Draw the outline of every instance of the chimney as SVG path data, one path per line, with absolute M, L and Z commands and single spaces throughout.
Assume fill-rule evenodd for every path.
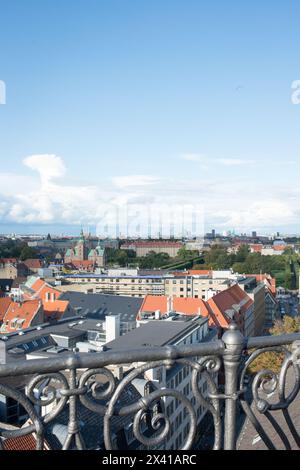
M 106 341 L 107 342 L 113 341 L 114 340 L 118 337 L 120 336 L 120 316 L 116 315 L 107 315 L 105 318 Z
M 171 296 L 168 297 L 167 306 L 168 312 L 174 311 L 173 310 L 173 297 Z
M 161 314 L 160 310 L 156 310 L 155 313 L 155 320 L 159 320 L 161 316 Z

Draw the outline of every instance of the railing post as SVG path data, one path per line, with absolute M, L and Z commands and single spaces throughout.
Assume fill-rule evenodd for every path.
M 244 344 L 244 337 L 238 329 L 235 323 L 232 323 L 224 334 L 222 338 L 225 345 L 225 350 L 223 355 L 225 375 L 225 408 L 224 431 L 224 450 L 234 450 L 236 447 L 236 419 L 237 401 L 238 379 L 238 371 L 242 356 L 242 352 Z

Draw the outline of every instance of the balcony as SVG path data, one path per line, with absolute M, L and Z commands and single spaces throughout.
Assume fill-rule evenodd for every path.
M 28 436 L 34 437 L 36 449 L 53 448 L 51 442 L 54 434 L 63 449 L 147 449 L 168 449 L 173 435 L 182 424 L 183 434 L 171 445 L 173 449 L 199 449 L 204 438 L 202 416 L 212 424 L 210 432 L 206 435 L 206 441 L 215 450 L 227 450 L 242 449 L 246 434 L 251 429 L 250 437 L 253 445 L 259 441 L 262 448 L 274 449 L 279 448 L 287 449 L 300 447 L 299 391 L 300 387 L 300 333 L 281 336 L 271 336 L 244 338 L 233 323 L 221 339 L 182 346 L 148 347 L 125 351 L 104 351 L 100 353 L 65 353 L 52 358 L 16 361 L 0 366 L 0 386 L 1 402 L 15 403 L 22 408 L 24 419 L 22 427 L 0 425 L 1 447 L 5 448 L 5 441 Z M 261 370 L 249 378 L 248 368 L 260 355 L 271 351 L 280 357 L 279 371 Z M 180 382 L 162 381 L 162 375 L 169 376 L 176 370 L 183 371 L 180 377 L 182 381 L 188 377 L 190 385 L 180 388 Z M 143 382 L 146 373 L 153 378 Z M 96 439 L 94 444 L 90 443 L 92 433 Z M 91 422 L 84 418 L 86 411 L 89 415 Z M 177 410 L 176 421 L 172 417 Z

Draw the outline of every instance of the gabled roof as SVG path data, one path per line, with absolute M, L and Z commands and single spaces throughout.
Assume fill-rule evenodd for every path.
M 204 317 L 209 317 L 209 325 L 212 326 L 220 327 L 221 325 L 213 311 L 208 303 L 199 298 L 189 298 L 172 297 L 172 310 L 179 313 L 183 313 L 185 315 L 193 315 L 195 316 L 200 315 Z M 143 312 L 154 312 L 158 309 L 162 314 L 166 314 L 169 310 L 170 302 L 168 296 L 161 296 L 147 295 L 144 300 L 142 305 L 140 309 L 138 318 L 141 319 L 140 314 Z
M 172 310 L 187 315 L 199 315 L 208 316 L 208 310 L 203 300 L 198 298 L 189 298 L 172 297 Z M 155 312 L 155 310 L 159 310 L 163 315 L 169 311 L 169 296 L 164 296 L 146 295 L 146 296 L 141 307 L 140 312 Z
M 1 323 L 12 301 L 10 297 L 1 297 L 0 300 L 0 321 Z
M 44 300 L 43 304 L 45 319 L 46 322 L 50 316 L 52 320 L 55 316 L 56 321 L 57 320 L 61 319 L 64 314 L 68 308 L 69 304 L 69 302 L 68 301 L 60 300 L 54 300 L 56 301 L 45 302 Z
M 4 448 L 4 450 L 15 451 L 31 451 L 36 450 L 36 440 L 32 433 L 27 435 L 4 439 L 2 443 Z
M 42 267 L 42 263 L 40 259 L 28 259 L 24 261 L 24 263 L 27 267 L 29 269 L 38 269 Z
M 47 294 L 54 295 L 55 299 L 56 299 L 60 296 L 61 292 L 54 288 L 43 280 L 39 278 L 31 285 L 32 292 L 33 291 L 34 291 L 33 296 L 32 294 L 31 298 L 37 298 L 47 302 Z
M 69 264 L 68 262 L 68 266 L 72 267 L 76 269 L 85 268 L 94 268 L 94 262 L 91 260 L 72 260 Z
M 274 278 L 269 274 L 247 274 L 244 276 L 249 277 L 253 277 L 255 278 L 257 282 L 264 282 L 264 283 L 268 289 L 269 288 L 272 293 L 272 294 L 276 295 L 276 279 Z
M 253 250 L 251 251 L 258 252 L 260 253 L 262 251 L 263 245 L 261 244 L 251 244 L 250 247 Z
M 91 257 L 96 255 L 97 256 L 104 256 L 105 252 L 105 248 L 100 247 L 102 246 L 98 246 L 95 248 L 90 250 L 89 255 L 88 253 L 88 257 Z
M 31 451 L 36 450 L 36 433 L 31 433 L 23 436 L 11 437 L 6 438 L 2 437 L 0 439 L 1 439 L 4 450 L 15 451 Z M 1 428 L 7 431 L 15 431 L 20 430 L 29 426 L 33 423 L 29 419 L 21 428 L 4 423 L 0 423 Z M 50 450 L 48 443 L 44 440 L 43 446 L 43 450 Z
M 15 258 L 1 258 L 0 261 L 1 264 L 15 264 L 19 261 Z
M 22 329 L 30 327 L 31 323 L 36 315 L 37 315 L 41 307 L 41 301 L 38 299 L 34 300 L 30 300 L 23 302 L 11 302 L 7 311 L 3 319 L 3 331 L 8 332 L 14 331 L 18 329 Z M 16 325 L 12 326 L 11 321 L 12 323 L 15 319 Z M 19 328 L 16 327 L 19 326 Z
M 240 288 L 237 283 L 229 288 L 217 294 L 208 300 L 209 305 L 216 316 L 221 326 L 227 328 L 231 320 L 226 314 L 226 310 L 230 310 L 233 309 L 233 305 L 239 305 L 241 314 L 244 314 L 249 308 L 253 303 L 252 299 L 247 295 L 245 291 Z

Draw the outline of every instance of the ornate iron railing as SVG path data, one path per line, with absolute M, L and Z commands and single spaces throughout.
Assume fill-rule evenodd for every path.
M 197 448 L 200 436 L 201 413 L 213 417 L 213 449 L 237 449 L 237 424 L 242 409 L 267 448 L 275 449 L 274 434 L 270 436 L 260 423 L 259 416 L 263 414 L 286 449 L 291 447 L 283 430 L 273 417 L 273 411 L 280 410 L 295 442 L 300 447 L 299 426 L 289 412 L 289 406 L 296 400 L 300 387 L 299 355 L 300 351 L 300 334 L 244 338 L 233 324 L 221 339 L 197 344 L 148 348 L 124 351 L 107 351 L 99 353 L 73 353 L 49 359 L 36 359 L 0 365 L 0 394 L 17 402 L 25 409 L 29 419 L 23 427 L 16 429 L 0 429 L 0 435 L 5 439 L 34 434 L 37 449 L 44 449 L 44 439 L 49 440 L 48 430 L 64 413 L 67 424 L 67 431 L 62 443 L 62 449 L 85 449 L 88 432 L 83 431 L 78 411 L 84 409 L 99 417 L 99 421 L 93 427 L 95 432 L 103 435 L 103 444 L 97 448 L 112 449 L 122 446 L 117 434 L 124 429 L 131 429 L 132 435 L 126 442 L 139 447 L 166 449 L 172 440 L 172 432 L 177 432 L 172 423 L 170 403 L 175 404 L 175 410 L 182 411 L 180 420 L 174 423 L 179 428 L 183 419 L 187 424 L 183 433 L 184 437 L 177 447 L 182 449 Z M 148 381 L 144 393 L 138 395 L 132 392 L 132 383 L 154 370 L 166 371 L 169 376 L 175 368 L 182 372 L 181 379 L 189 377 L 191 398 L 181 390 L 179 382 L 172 387 L 162 381 Z M 282 362 L 279 372 L 262 370 L 253 375 L 247 388 L 245 378 L 248 367 L 265 352 L 273 352 L 280 355 Z M 9 380 L 21 377 L 29 378 L 26 389 L 21 391 L 9 384 Z M 134 365 L 120 378 L 116 379 L 113 369 L 123 365 Z M 131 392 L 124 402 L 124 394 L 127 390 Z M 3 449 L 3 439 L 0 439 L 0 445 Z

